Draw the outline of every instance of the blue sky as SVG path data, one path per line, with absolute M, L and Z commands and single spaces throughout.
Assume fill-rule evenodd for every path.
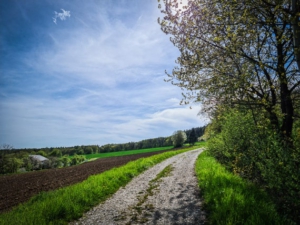
M 121 1 L 88 0 L 84 1 L 48 0 L 0 0 L 0 144 L 10 144 L 16 148 L 47 147 L 116 143 L 120 143 L 170 135 L 176 130 L 206 125 L 207 120 L 196 115 L 200 109 L 200 105 L 186 106 L 180 106 L 181 90 L 177 87 L 165 82 L 165 70 L 171 72 L 179 52 L 160 29 L 157 19 L 160 15 L 156 0 L 127 0 Z

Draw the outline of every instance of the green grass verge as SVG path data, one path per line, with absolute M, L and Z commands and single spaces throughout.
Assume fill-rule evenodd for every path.
M 91 176 L 83 182 L 54 191 L 41 193 L 31 199 L 27 202 L 18 206 L 11 211 L 6 213 L 0 214 L 0 224 L 11 225 L 15 224 L 17 225 L 28 224 L 32 225 L 55 224 L 65 224 L 70 221 L 80 218 L 84 213 L 94 206 L 105 200 L 114 193 L 122 186 L 124 186 L 134 177 L 156 164 L 170 157 L 186 151 L 198 148 L 198 145 L 181 150 L 171 151 L 146 158 L 142 158 L 127 164 L 118 168 L 113 169 L 97 175 Z
M 256 186 L 229 172 L 214 159 L 213 157 L 209 156 L 207 151 L 206 151 L 199 155 L 196 164 L 196 173 L 198 178 L 199 186 L 203 195 L 206 211 L 207 209 L 209 224 L 218 225 L 239 225 L 237 224 L 246 225 L 266 225 L 264 224 L 277 225 L 288 224 L 290 223 L 279 216 L 276 211 L 275 206 L 265 192 L 259 190 Z
M 101 158 L 109 157 L 122 156 L 136 154 L 152 152 L 160 151 L 165 150 L 169 150 L 173 148 L 173 146 L 168 146 L 166 147 L 151 148 L 147 149 L 131 150 L 125 151 L 113 152 L 105 153 L 91 154 L 87 154 L 85 155 L 86 159 Z

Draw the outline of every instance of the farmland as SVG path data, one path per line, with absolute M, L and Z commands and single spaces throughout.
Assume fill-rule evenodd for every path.
M 0 219 L 0 224 L 10 223 L 27 224 L 33 224 L 33 221 L 39 221 L 39 224 L 47 224 L 54 221 L 58 224 L 64 221 L 69 221 L 80 217 L 82 213 L 100 201 L 104 200 L 121 187 L 127 183 L 135 176 L 161 161 L 174 155 L 193 149 L 197 148 L 196 146 L 189 148 L 185 148 L 181 150 L 167 152 L 160 154 L 161 152 L 144 153 L 127 156 L 98 159 L 94 161 L 77 166 L 55 170 L 47 170 L 39 172 L 6 176 L 1 177 L 0 183 L 4 182 L 6 193 L 4 193 L 0 190 L 3 207 L 3 198 L 9 196 L 13 199 L 17 199 L 14 191 L 18 191 L 17 198 L 20 200 L 22 193 L 36 188 L 35 197 L 28 201 L 29 197 L 23 200 L 25 203 L 8 213 L 1 214 Z M 81 180 L 76 179 L 74 183 L 79 183 L 69 186 L 64 181 L 65 179 L 69 181 L 78 176 L 82 171 L 86 173 Z M 47 185 L 47 180 L 51 184 L 56 182 L 56 189 L 52 184 L 52 191 L 47 193 L 41 193 Z M 96 176 L 92 176 L 85 180 L 91 173 L 91 171 L 96 171 L 96 167 L 100 168 L 105 167 L 106 172 L 102 173 L 98 171 Z M 120 168 L 109 170 L 114 167 L 123 165 L 135 159 L 139 159 Z M 34 173 L 34 179 L 30 182 L 24 175 L 29 175 Z M 156 155 L 149 158 L 141 159 L 140 158 Z M 14 179 L 9 178 L 15 178 L 19 182 L 14 183 Z M 30 186 L 35 182 L 35 187 Z M 67 169 L 74 169 L 72 172 Z M 6 206 L 6 210 L 10 209 Z
M 162 153 L 171 149 L 173 147 L 167 147 L 165 148 L 158 148 L 109 153 L 96 154 L 97 157 L 104 157 L 80 165 L 57 169 L 52 169 L 30 172 L 22 174 L 16 174 L 0 176 L 0 212 L 6 211 L 19 204 L 28 200 L 33 196 L 41 192 L 49 191 L 81 182 L 86 179 L 91 175 L 98 174 L 111 169 L 125 164 L 129 162 L 140 158 Z M 111 157 L 114 155 L 119 155 L 119 157 Z M 121 155 L 126 153 L 130 154 L 132 155 Z M 95 154 L 94 156 L 89 158 L 95 158 Z M 131 154 L 136 152 L 138 154 Z
M 165 147 L 151 148 L 136 150 L 121 151 L 115 152 L 103 153 L 93 154 L 87 154 L 86 153 L 85 158 L 89 160 L 91 159 L 98 158 L 115 157 L 118 156 L 122 156 L 136 154 L 146 153 L 153 152 L 161 151 L 165 150 L 169 150 L 173 148 L 173 146 L 169 146 Z

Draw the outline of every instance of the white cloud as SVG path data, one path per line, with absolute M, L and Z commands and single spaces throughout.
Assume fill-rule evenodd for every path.
M 49 31 L 50 46 L 37 47 L 24 58 L 25 64 L 36 74 L 34 87 L 31 95 L 13 99 L 8 99 L 0 103 L 0 116 L 5 119 L 0 130 L 0 143 L 9 143 L 17 147 L 68 146 L 86 144 L 120 143 L 170 135 L 176 130 L 200 126 L 204 125 L 205 121 L 197 115 L 200 107 L 196 107 L 191 110 L 187 107 L 179 105 L 181 97 L 179 88 L 163 81 L 166 76 L 164 70 L 171 70 L 178 55 L 178 51 L 160 29 L 157 23 L 158 11 L 157 6 L 148 9 L 141 14 L 126 8 L 128 15 L 138 14 L 130 19 L 130 23 L 125 19 L 109 15 L 96 4 L 86 10 L 78 10 L 72 26 L 65 29 L 55 29 Z M 56 13 L 54 18 L 64 20 L 71 13 L 63 9 L 61 13 Z M 124 10 L 116 6 L 114 10 L 115 14 L 122 14 Z M 88 7 L 86 2 L 82 7 Z
M 57 23 L 57 18 L 59 18 L 61 20 L 66 20 L 66 18 L 71 16 L 70 13 L 70 11 L 65 11 L 64 9 L 60 9 L 63 11 L 60 13 L 59 13 L 55 11 L 54 12 L 55 16 L 53 17 L 53 21 L 56 25 Z
M 124 81 L 141 81 L 147 78 L 153 78 L 158 73 L 163 74 L 166 66 L 172 66 L 176 57 L 172 57 L 179 52 L 161 31 L 156 20 L 158 10 L 155 8 L 150 11 L 148 15 L 138 17 L 132 26 L 128 26 L 127 21 L 116 18 L 111 19 L 104 13 L 97 10 L 88 12 L 88 16 L 80 18 L 75 18 L 79 21 L 84 21 L 85 24 L 98 24 L 88 27 L 78 21 L 78 26 L 70 30 L 61 30 L 49 32 L 50 39 L 53 40 L 53 45 L 48 48 L 37 49 L 32 53 L 35 59 L 29 56 L 30 61 L 28 63 L 33 67 L 43 72 L 45 70 L 54 74 L 62 73 L 66 76 L 76 77 L 112 87 Z M 160 69 L 153 73 L 159 65 L 164 66 Z
M 6 130 L 0 137 L 0 143 L 9 143 L 17 147 L 42 147 L 69 146 L 85 144 L 93 144 L 122 143 L 126 142 L 171 135 L 176 130 L 182 130 L 205 125 L 207 121 L 197 115 L 200 109 L 198 106 L 191 109 L 187 107 L 173 108 L 169 108 L 167 101 L 166 104 L 167 109 L 150 112 L 140 111 L 139 107 L 135 109 L 120 107 L 115 108 L 96 104 L 92 104 L 79 98 L 71 101 L 63 99 L 59 100 L 32 99 L 23 97 L 12 102 L 10 101 L 2 102 L 0 112 L 6 119 L 2 121 L 2 129 Z

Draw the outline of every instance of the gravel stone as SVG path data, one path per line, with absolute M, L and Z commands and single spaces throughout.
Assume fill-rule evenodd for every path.
M 86 225 L 97 224 L 109 225 L 138 224 L 156 225 L 179 224 L 193 225 L 198 224 L 204 224 L 206 218 L 205 213 L 202 209 L 202 202 L 200 198 L 200 192 L 194 170 L 195 162 L 198 156 L 204 150 L 201 148 L 174 156 L 154 166 L 143 173 L 136 177 L 128 184 L 124 187 L 119 189 L 114 195 L 104 202 L 95 207 L 86 213 L 78 221 L 74 221 L 69 224 L 73 225 L 86 224 Z M 152 180 L 168 165 L 171 165 L 173 169 L 171 174 L 158 180 L 154 185 L 153 195 L 149 195 L 147 191 Z M 142 198 L 146 201 L 141 202 Z

